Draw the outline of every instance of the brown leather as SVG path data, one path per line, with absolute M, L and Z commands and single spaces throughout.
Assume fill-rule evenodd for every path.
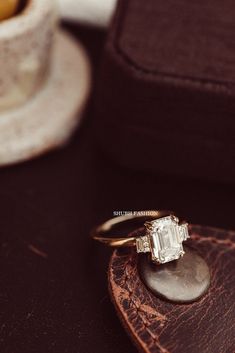
M 140 279 L 137 268 L 137 256 L 134 250 L 123 251 L 115 250 L 110 261 L 109 274 L 109 283 L 111 296 L 121 320 L 125 328 L 141 352 L 154 353 L 233 353 L 235 349 L 234 325 L 235 321 L 235 279 L 234 275 L 235 261 L 235 232 L 200 226 L 191 226 L 191 232 L 192 236 L 188 244 L 198 250 L 207 262 L 211 272 L 211 285 L 208 292 L 197 302 L 186 305 L 170 303 L 159 299 L 149 292 Z

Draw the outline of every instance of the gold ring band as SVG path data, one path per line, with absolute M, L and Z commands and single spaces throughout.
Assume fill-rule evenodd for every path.
M 127 221 L 132 220 L 138 219 L 144 222 L 148 220 L 161 218 L 169 215 L 174 214 L 173 212 L 164 210 L 165 211 L 153 210 L 149 210 L 145 211 L 138 211 L 134 213 L 126 214 L 112 218 L 108 220 L 102 224 L 96 227 L 91 233 L 92 238 L 107 245 L 112 247 L 135 246 L 136 244 L 136 237 L 129 237 L 125 236 L 119 237 L 110 236 L 106 237 L 105 235 L 113 230 L 114 227 L 118 225 Z

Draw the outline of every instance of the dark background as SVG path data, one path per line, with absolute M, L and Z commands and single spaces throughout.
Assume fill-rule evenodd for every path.
M 112 216 L 115 210 L 172 209 L 193 223 L 235 229 L 234 205 L 235 197 L 235 186 L 182 178 L 166 175 L 149 174 L 136 170 L 123 169 L 110 160 L 96 144 L 93 127 L 95 116 L 94 110 L 95 92 L 97 86 L 99 65 L 105 40 L 105 33 L 97 30 L 66 25 L 68 29 L 83 42 L 90 55 L 93 66 L 94 89 L 84 119 L 83 124 L 66 147 L 32 161 L 0 170 L 0 240 L 0 353 L 56 353 L 60 352 L 99 353 L 117 352 L 131 353 L 136 351 L 121 325 L 109 298 L 107 286 L 107 267 L 111 250 L 92 242 L 89 237 L 89 231 L 96 224 Z

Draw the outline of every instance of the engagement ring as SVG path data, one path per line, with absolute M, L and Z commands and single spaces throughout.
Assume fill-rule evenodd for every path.
M 109 220 L 94 229 L 92 236 L 94 239 L 113 247 L 124 247 L 131 246 L 136 248 L 137 253 L 150 253 L 152 261 L 159 264 L 163 264 L 178 259 L 184 255 L 183 245 L 182 243 L 189 238 L 188 227 L 188 223 L 180 221 L 172 212 L 166 211 L 140 211 L 133 214 L 129 214 L 116 217 Z M 142 236 L 130 237 L 126 236 L 122 237 L 105 236 L 108 234 L 114 229 L 114 227 L 124 222 L 136 219 L 143 220 L 144 232 Z

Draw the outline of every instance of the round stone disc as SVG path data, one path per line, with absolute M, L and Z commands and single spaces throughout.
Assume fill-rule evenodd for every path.
M 179 259 L 168 263 L 159 265 L 152 262 L 146 254 L 139 256 L 139 270 L 142 280 L 149 289 L 157 296 L 173 302 L 187 303 L 195 301 L 205 294 L 210 284 L 210 274 L 208 266 L 204 260 L 196 251 L 184 246 L 185 255 Z

